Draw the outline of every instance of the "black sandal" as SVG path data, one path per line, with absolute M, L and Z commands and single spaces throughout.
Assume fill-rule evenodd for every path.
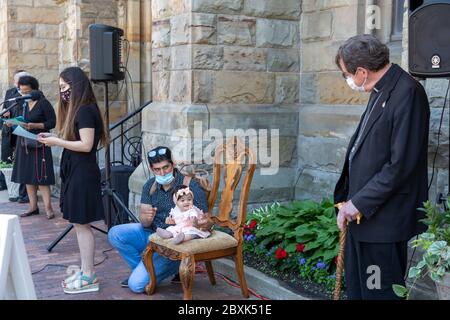
M 20 214 L 20 217 L 28 217 L 34 215 L 39 215 L 39 209 L 37 209 L 31 212 L 28 212 Z

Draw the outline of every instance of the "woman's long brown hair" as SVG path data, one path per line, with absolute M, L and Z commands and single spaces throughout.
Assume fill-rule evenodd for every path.
M 60 78 L 70 85 L 71 93 L 69 102 L 63 101 L 60 94 L 59 97 L 59 104 L 57 122 L 56 127 L 61 137 L 66 140 L 72 141 L 76 141 L 75 128 L 75 117 L 79 109 L 84 106 L 91 104 L 95 104 L 98 110 L 97 102 L 90 81 L 82 69 L 78 67 L 68 67 L 60 73 Z M 104 146 L 109 143 L 109 139 L 107 131 L 107 125 L 102 114 L 99 110 L 103 124 L 101 130 L 100 143 Z

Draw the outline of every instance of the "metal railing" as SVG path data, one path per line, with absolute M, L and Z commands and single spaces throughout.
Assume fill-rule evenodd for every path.
M 124 165 L 127 164 L 136 167 L 140 164 L 142 157 L 141 153 L 142 147 L 142 134 L 136 135 L 131 135 L 133 129 L 142 124 L 142 110 L 153 102 L 152 101 L 148 101 L 136 110 L 124 117 L 114 124 L 110 125 L 110 132 L 111 164 L 115 164 L 119 163 Z M 97 159 L 103 159 L 99 154 L 104 151 L 104 147 L 99 147 L 97 150 Z M 137 116 L 138 120 L 136 121 Z

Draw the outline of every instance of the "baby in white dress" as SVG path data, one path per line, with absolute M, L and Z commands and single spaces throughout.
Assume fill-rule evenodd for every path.
M 206 238 L 210 235 L 210 231 L 203 231 L 195 227 L 194 226 L 194 222 L 205 218 L 205 214 L 200 209 L 193 205 L 194 196 L 191 190 L 186 186 L 182 185 L 177 187 L 173 195 L 173 200 L 176 205 L 170 212 L 166 220 L 166 224 L 175 224 L 165 229 L 157 228 L 156 232 L 160 237 L 165 239 L 174 238 L 173 243 L 175 244 L 179 244 L 186 241 L 197 238 Z

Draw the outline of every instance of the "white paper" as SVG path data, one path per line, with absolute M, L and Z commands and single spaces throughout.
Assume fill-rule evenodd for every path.
M 11 119 L 9 119 L 3 120 L 5 124 L 9 124 L 22 126 L 26 124 L 26 123 L 19 120 L 15 118 Z
M 18 136 L 24 137 L 29 139 L 36 140 L 38 139 L 38 136 L 35 134 L 31 133 L 20 126 L 17 126 L 13 133 L 14 134 Z

